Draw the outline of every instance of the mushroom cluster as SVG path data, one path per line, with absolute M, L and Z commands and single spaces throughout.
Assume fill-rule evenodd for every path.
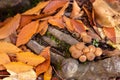
M 76 59 L 79 59 L 80 62 L 85 62 L 86 60 L 91 61 L 92 61 L 96 58 L 95 57 L 103 55 L 102 54 L 102 49 L 98 47 L 96 47 L 92 45 L 86 46 L 84 42 L 80 42 L 76 44 L 71 46 L 69 49 L 70 52 L 72 57 Z

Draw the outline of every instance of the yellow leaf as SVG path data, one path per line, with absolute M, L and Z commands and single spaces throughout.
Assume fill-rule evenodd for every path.
M 52 67 L 50 66 L 46 72 L 44 74 L 44 80 L 51 80 L 52 76 Z
M 55 12 L 57 9 L 63 7 L 67 2 L 67 0 L 51 0 L 48 4 L 43 10 L 44 11 L 42 12 L 46 14 Z
M 43 8 L 50 2 L 48 1 L 44 2 L 39 2 L 38 5 L 27 11 L 22 14 L 30 15 L 35 14 L 39 14 L 42 8 Z
M 21 19 L 21 15 L 19 14 L 15 15 L 17 16 L 13 16 L 15 17 L 1 28 L 0 29 L 0 39 L 2 39 L 8 37 L 11 33 L 15 32 L 19 25 L 20 19 Z
M 18 35 L 17 41 L 16 44 L 18 46 L 25 44 L 30 40 L 34 33 L 35 34 L 36 33 L 39 23 L 39 21 L 34 21 L 30 23 L 23 27 L 21 31 Z
M 9 63 L 10 62 L 10 58 L 9 57 L 6 53 L 2 52 L 0 52 L 0 65 L 3 64 Z
M 42 73 L 47 71 L 50 65 L 50 47 L 46 47 L 40 54 L 40 56 L 42 56 L 47 60 L 41 64 L 39 64 L 38 67 L 37 65 L 35 69 L 36 71 L 37 76 L 41 74 Z
M 7 64 L 4 64 L 4 66 L 6 69 L 14 72 L 17 73 L 25 72 L 31 70 L 33 67 L 24 63 L 20 62 L 11 62 Z
M 6 53 L 16 53 L 22 51 L 22 50 L 18 48 L 14 45 L 11 43 L 3 41 L 0 41 L 0 51 Z
M 17 60 L 24 63 L 34 66 L 38 66 L 37 65 L 44 62 L 45 60 L 45 58 L 41 56 L 35 54 L 31 52 L 20 52 L 22 53 L 17 53 Z

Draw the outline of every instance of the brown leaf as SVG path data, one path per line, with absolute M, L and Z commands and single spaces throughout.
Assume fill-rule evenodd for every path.
M 69 2 L 67 2 L 64 6 L 54 17 L 62 17 L 60 16 L 64 15 L 65 10 L 68 6 Z
M 44 62 L 45 60 L 45 58 L 41 56 L 37 55 L 33 54 L 35 53 L 29 52 L 20 52 L 22 53 L 17 53 L 17 60 L 21 62 L 25 63 L 29 65 L 36 66 L 39 64 Z
M 50 66 L 46 72 L 44 74 L 44 80 L 51 80 L 52 76 L 52 67 Z
M 2 39 L 8 37 L 11 33 L 15 32 L 19 25 L 20 19 L 21 19 L 21 15 L 20 14 L 16 14 L 18 15 L 14 16 L 14 18 L 8 23 L 1 28 L 0 29 L 0 39 Z
M 23 44 L 26 44 L 29 40 L 29 38 L 30 40 L 34 33 L 35 34 L 36 33 L 39 23 L 39 21 L 34 21 L 28 24 L 24 27 L 23 27 L 21 31 L 18 35 L 18 36 L 17 40 L 16 45 L 19 46 Z
M 2 27 L 10 21 L 12 20 L 12 17 L 10 17 L 8 18 L 2 22 L 0 22 L 0 29 Z
M 107 37 L 112 41 L 116 43 L 116 38 L 115 29 L 111 27 L 112 28 L 103 27 L 103 30 L 106 36 Z
M 0 41 L 0 51 L 6 53 L 16 53 L 21 51 L 21 50 L 11 43 L 6 42 L 2 41 Z
M 80 16 L 81 9 L 78 5 L 76 1 L 77 0 L 74 0 L 73 4 L 73 8 L 70 16 L 72 18 L 76 18 Z
M 42 73 L 47 71 L 50 65 L 50 47 L 46 47 L 40 54 L 40 56 L 42 56 L 47 60 L 41 64 L 40 64 L 35 68 L 36 72 L 37 76 L 38 75 Z
M 62 7 L 66 4 L 68 0 L 51 0 L 48 5 L 44 8 L 43 13 L 48 14 L 49 13 L 53 13 L 58 9 Z
M 74 30 L 73 26 L 71 24 L 70 18 L 68 18 L 65 16 L 63 16 L 63 19 L 66 25 L 67 30 L 71 32 L 75 31 Z
M 43 30 L 47 25 L 48 27 L 48 23 L 46 19 L 45 21 L 39 23 L 39 25 L 36 33 L 38 33 Z
M 48 22 L 54 26 L 56 26 L 60 28 L 64 28 L 65 26 L 64 21 L 63 23 L 63 18 L 61 17 L 55 17 L 54 19 L 54 17 L 48 20 Z
M 4 64 L 4 67 L 8 70 L 10 70 L 16 73 L 19 73 L 28 71 L 32 69 L 33 67 L 29 65 L 25 64 L 21 62 L 11 62 L 7 64 Z
M 40 2 L 37 4 L 38 5 L 29 10 L 23 13 L 24 14 L 28 15 L 39 14 L 41 10 L 42 9 L 50 2 L 48 1 L 44 2 Z
M 11 62 L 9 57 L 6 53 L 2 52 L 0 52 L 0 65 L 6 64 L 10 62 Z
M 83 23 L 81 22 L 83 21 L 77 21 L 73 19 L 71 19 L 71 23 L 75 31 L 79 33 L 80 34 L 83 32 L 85 32 L 85 27 Z

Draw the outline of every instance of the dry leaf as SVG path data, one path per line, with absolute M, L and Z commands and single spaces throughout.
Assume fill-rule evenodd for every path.
M 64 15 L 65 11 L 65 10 L 68 6 L 69 2 L 67 2 L 64 6 L 54 17 L 60 17 Z
M 32 69 L 33 67 L 24 63 L 20 62 L 11 62 L 7 64 L 4 64 L 4 67 L 8 70 L 12 71 L 16 73 L 20 73 L 28 71 Z
M 80 34 L 82 33 L 80 32 L 85 32 L 85 27 L 83 23 L 75 20 L 73 19 L 71 19 L 71 23 L 75 31 L 79 33 Z
M 28 24 L 24 27 L 23 27 L 21 31 L 18 35 L 18 36 L 16 44 L 18 46 L 25 44 L 30 40 L 34 33 L 35 34 L 36 33 L 39 23 L 39 21 L 34 21 Z
M 0 65 L 0 71 L 5 70 L 5 67 L 2 65 Z
M 45 22 L 41 24 L 38 26 L 40 27 L 41 25 L 41 29 L 39 28 L 39 31 L 40 29 L 39 33 L 40 35 L 44 35 L 46 32 L 48 28 L 48 22 L 47 21 L 43 21 Z M 43 25 L 43 24 L 44 24 L 45 25 Z M 43 26 L 43 29 L 42 27 Z
M 65 26 L 64 21 L 63 23 L 63 18 L 61 17 L 55 17 L 54 19 L 54 17 L 48 20 L 48 22 L 54 26 L 56 26 L 60 28 L 64 28 Z
M 8 18 L 2 22 L 0 22 L 0 28 L 7 24 L 8 22 L 12 20 L 12 17 L 10 17 Z
M 39 2 L 36 7 L 34 7 L 31 9 L 23 13 L 23 14 L 30 15 L 35 14 L 39 14 L 41 10 L 42 9 L 50 2 L 48 1 L 44 2 Z
M 35 54 L 31 52 L 20 52 L 22 53 L 17 53 L 17 60 L 24 63 L 34 66 L 38 66 L 37 65 L 44 62 L 45 60 L 45 58 L 41 56 Z
M 53 13 L 58 9 L 64 6 L 67 2 L 67 0 L 51 0 L 48 5 L 44 8 L 43 13 L 48 14 L 49 13 Z M 56 5 L 57 5 L 57 6 L 56 7 Z
M 43 27 L 44 29 L 47 25 L 48 27 L 48 23 L 47 20 L 46 20 L 42 22 L 41 21 L 39 25 L 36 33 L 39 33 L 42 29 L 43 31 Z
M 68 18 L 65 16 L 63 16 L 63 19 L 66 25 L 67 30 L 71 32 L 75 31 L 74 30 L 73 26 L 71 24 L 70 18 Z
M 17 53 L 21 51 L 22 50 L 16 47 L 16 46 L 11 43 L 3 41 L 0 41 L 0 51 L 6 53 Z
M 112 41 L 115 43 L 116 43 L 116 37 L 115 30 L 116 29 L 112 28 L 103 27 L 103 30 L 106 36 L 107 37 Z
M 76 18 L 80 16 L 81 9 L 78 5 L 76 1 L 77 0 L 74 0 L 73 4 L 73 8 L 70 16 L 72 18 Z
M 52 67 L 50 66 L 46 72 L 44 74 L 44 80 L 51 80 L 52 76 Z
M 0 65 L 3 64 L 1 65 L 6 64 L 10 62 L 11 62 L 9 57 L 6 53 L 2 52 L 0 52 Z
M 18 27 L 20 22 L 21 16 L 20 14 L 16 14 L 18 15 L 14 16 L 14 18 L 1 28 L 0 29 L 0 39 L 2 39 L 8 37 L 11 33 L 15 32 Z
M 42 73 L 47 71 L 50 65 L 50 47 L 46 47 L 40 54 L 40 56 L 42 56 L 47 60 L 41 64 L 40 64 L 35 68 L 37 76 L 41 74 Z

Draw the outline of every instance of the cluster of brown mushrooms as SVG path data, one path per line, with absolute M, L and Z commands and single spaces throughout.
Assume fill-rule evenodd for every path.
M 80 62 L 84 62 L 88 60 L 88 61 L 92 61 L 96 58 L 94 57 L 101 56 L 103 52 L 101 48 L 100 47 L 96 47 L 93 45 L 86 46 L 85 43 L 90 43 L 92 40 L 92 38 L 88 35 L 86 33 L 82 33 L 81 36 L 83 42 L 80 42 L 76 44 L 71 46 L 69 49 L 70 52 L 72 57 L 76 59 L 79 59 Z

